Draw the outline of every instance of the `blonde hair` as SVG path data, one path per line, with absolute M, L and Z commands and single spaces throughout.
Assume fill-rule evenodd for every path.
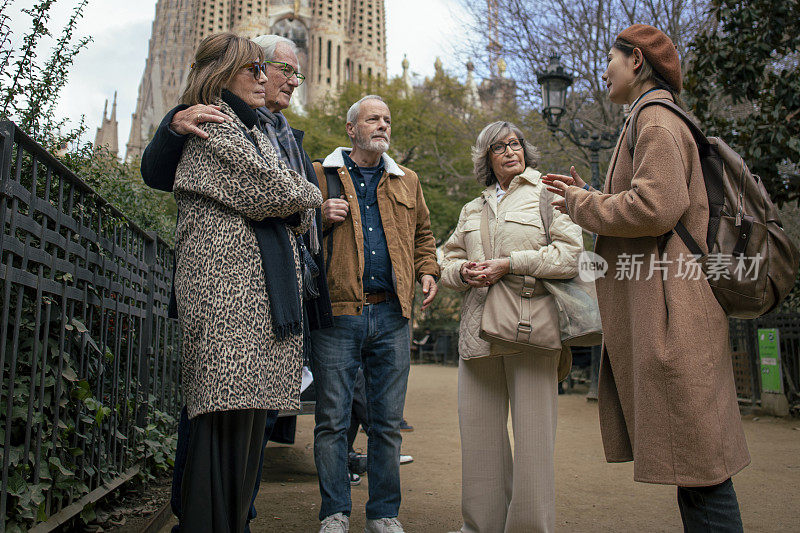
M 180 99 L 181 103 L 191 106 L 197 104 L 213 104 L 221 96 L 222 90 L 228 86 L 241 68 L 254 61 L 262 62 L 264 58 L 263 50 L 258 44 L 229 32 L 223 32 L 210 35 L 203 39 L 197 49 L 192 67 L 187 79 L 186 88 Z

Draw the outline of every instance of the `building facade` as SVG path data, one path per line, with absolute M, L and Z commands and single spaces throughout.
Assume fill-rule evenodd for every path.
M 127 160 L 140 156 L 166 112 L 178 103 L 197 46 L 203 38 L 213 33 L 231 31 L 246 38 L 272 33 L 284 36 L 296 43 L 301 72 L 306 75 L 306 82 L 295 91 L 292 103 L 302 108 L 319 100 L 345 82 L 367 77 L 386 79 L 386 31 L 384 0 L 158 0 L 145 69 L 140 86 L 127 147 Z

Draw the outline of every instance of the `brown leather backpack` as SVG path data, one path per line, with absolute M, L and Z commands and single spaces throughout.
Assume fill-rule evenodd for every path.
M 676 103 L 666 99 L 654 99 L 644 103 L 636 109 L 629 122 L 628 148 L 633 158 L 637 130 L 636 122 L 642 109 L 650 105 L 660 105 L 670 109 L 683 119 L 691 131 L 697 143 L 709 205 L 709 217 L 707 240 L 709 254 L 705 254 L 681 222 L 673 229 L 701 264 L 716 298 L 730 317 L 752 319 L 775 309 L 793 288 L 800 260 L 797 248 L 785 233 L 776 208 L 759 177 L 752 174 L 740 155 L 719 138 L 706 137 L 694 121 Z

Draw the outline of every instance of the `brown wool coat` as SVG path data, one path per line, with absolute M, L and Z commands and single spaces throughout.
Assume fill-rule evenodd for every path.
M 302 333 L 280 340 L 274 334 L 265 273 L 254 231 L 249 221 L 301 213 L 300 227 L 284 226 L 289 234 L 299 291 L 303 289 L 298 247 L 292 232 L 303 233 L 310 225 L 314 208 L 322 204 L 319 189 L 287 167 L 279 158 L 269 141 L 256 126 L 248 131 L 259 146 L 262 157 L 240 129 L 246 127 L 226 103 L 220 102 L 223 112 L 234 118 L 234 122 L 206 123 L 201 126 L 209 135 L 208 140 L 193 136 L 186 143 L 176 174 L 174 193 L 179 212 L 176 236 L 176 260 L 175 287 L 179 318 L 183 331 L 182 375 L 184 395 L 190 418 L 209 412 L 239 409 L 290 409 L 299 407 L 302 360 Z
M 599 386 L 599 414 L 606 457 L 609 462 L 634 461 L 635 481 L 690 486 L 706 486 L 720 483 L 747 466 L 750 461 L 737 402 L 726 317 L 705 279 L 681 278 L 679 256 L 688 257 L 689 251 L 677 235 L 666 241 L 660 267 L 648 281 L 652 257 L 659 258 L 658 236 L 670 231 L 680 219 L 704 249 L 709 210 L 698 153 L 690 131 L 680 118 L 664 107 L 650 106 L 640 113 L 634 161 L 628 151 L 626 133 L 621 136 L 611 160 L 603 194 L 570 186 L 566 195 L 569 214 L 582 227 L 598 234 L 595 251 L 609 263 L 607 275 L 596 282 L 604 333 L 604 347 Z M 616 279 L 626 262 L 631 263 L 633 254 L 642 254 L 639 280 Z M 671 97 L 667 91 L 653 91 L 641 100 Z
M 436 245 L 430 226 L 430 217 L 418 176 L 411 170 L 395 163 L 388 155 L 384 154 L 385 171 L 378 184 L 377 199 L 394 276 L 395 289 L 404 317 L 410 318 L 413 304 L 415 283 L 424 275 L 431 275 L 438 278 L 440 272 L 436 257 Z M 338 148 L 321 163 L 315 162 L 314 166 L 324 202 L 328 197 L 325 168 L 335 168 L 341 181 L 341 192 L 349 204 L 350 211 L 345 220 L 332 227 L 325 226 L 325 230 L 330 232 L 330 238 L 326 237 L 323 244 L 326 255 L 330 253 L 331 261 L 327 264 L 329 291 L 334 315 L 360 315 L 363 309 L 364 299 L 362 278 L 364 271 L 364 244 L 358 198 L 353 181 L 343 162 L 342 149 L 349 152 L 350 148 Z M 331 241 L 334 248 L 329 252 Z

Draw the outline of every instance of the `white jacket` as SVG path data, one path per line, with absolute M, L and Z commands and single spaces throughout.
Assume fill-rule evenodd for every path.
M 460 271 L 463 264 L 469 261 L 479 262 L 485 259 L 480 233 L 483 204 L 488 201 L 490 209 L 488 229 L 494 258 L 511 257 L 511 274 L 554 279 L 567 279 L 578 275 L 578 258 L 583 249 L 582 230 L 568 216 L 555 210 L 550 228 L 552 243 L 548 246 L 539 209 L 539 197 L 544 185 L 540 182 L 541 173 L 531 168 L 527 168 L 522 174 L 513 178 L 506 192 L 498 203 L 495 185 L 487 187 L 479 197 L 466 204 L 462 209 L 456 229 L 444 245 L 444 257 L 441 263 L 441 281 L 444 286 L 460 291 L 466 291 L 462 309 L 459 339 L 459 354 L 465 359 L 490 355 L 490 344 L 479 338 L 481 320 L 488 288 L 472 288 L 461 280 Z

